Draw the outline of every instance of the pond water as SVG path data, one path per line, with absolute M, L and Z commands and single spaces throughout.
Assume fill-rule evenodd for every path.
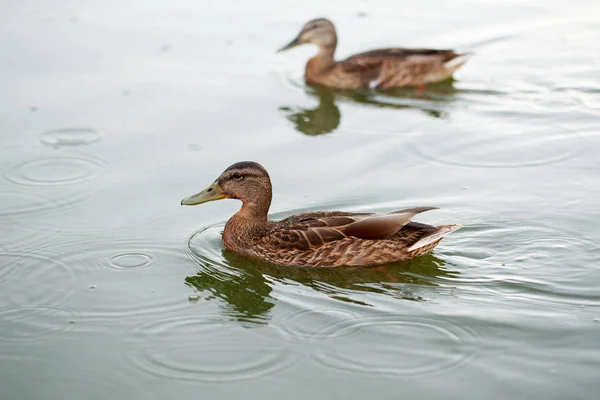
M 392 0 L 211 2 L 203 1 L 43 1 L 3 2 L 0 29 L 0 379 L 1 399 L 173 399 L 192 398 L 330 399 L 334 398 L 595 399 L 600 391 L 600 159 L 600 53 L 598 49 L 600 4 L 596 1 L 424 1 L 404 5 Z M 464 228 L 446 238 L 431 255 L 384 268 L 297 269 L 252 262 L 225 252 L 219 238 L 225 222 L 240 206 L 232 200 L 190 208 L 178 205 L 181 199 L 207 186 L 229 165 L 240 160 L 257 160 L 269 170 L 274 185 L 273 219 L 308 210 L 389 211 L 426 204 L 442 208 L 416 217 L 421 223 L 464 223 Z M 343 92 L 307 87 L 302 80 L 303 65 L 314 51 L 310 46 L 276 56 L 275 51 L 294 37 L 306 20 L 325 15 L 335 21 L 340 39 L 338 58 L 372 48 L 394 46 L 457 48 L 477 53 L 456 75 L 456 81 L 430 87 L 424 93 L 402 90 L 383 94 Z

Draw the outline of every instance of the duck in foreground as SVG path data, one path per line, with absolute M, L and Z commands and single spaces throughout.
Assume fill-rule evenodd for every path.
M 436 208 L 432 207 L 411 208 L 384 214 L 329 211 L 302 212 L 279 221 L 270 221 L 267 216 L 272 198 L 272 188 L 270 178 L 264 167 L 255 162 L 238 162 L 225 170 L 212 185 L 199 193 L 181 200 L 181 205 L 195 205 L 226 198 L 242 200 L 242 208 L 229 219 L 225 226 L 222 238 L 225 247 L 234 253 L 283 265 L 311 267 L 316 266 L 363 266 L 380 264 L 409 259 L 429 253 L 446 235 L 460 228 L 460 225 L 431 226 L 410 221 L 416 214 Z
M 333 58 L 337 43 L 337 36 L 333 23 L 327 19 L 321 18 L 307 22 L 297 37 L 278 51 L 283 51 L 304 44 L 315 44 L 318 48 L 318 54 L 306 63 L 305 74 L 306 83 L 328 86 L 341 89 L 356 89 L 367 88 L 383 90 L 399 87 L 414 86 L 424 88 L 425 84 L 439 82 L 450 78 L 454 72 L 466 62 L 471 53 L 457 53 L 451 50 L 392 48 L 374 50 L 354 55 L 345 60 L 336 62 Z

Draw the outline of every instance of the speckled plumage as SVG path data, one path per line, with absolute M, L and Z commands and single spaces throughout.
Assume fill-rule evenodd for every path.
M 234 252 L 247 256 L 264 259 L 277 264 L 305 266 L 347 266 L 374 265 L 409 259 L 429 253 L 439 242 L 441 238 L 431 243 L 413 250 L 408 249 L 421 239 L 437 232 L 441 228 L 409 221 L 394 234 L 378 237 L 363 237 L 358 233 L 353 235 L 343 232 L 361 220 L 356 217 L 377 219 L 380 215 L 374 214 L 360 214 L 341 212 L 317 212 L 292 216 L 280 221 L 266 221 L 256 222 L 234 217 L 229 220 L 225 228 L 223 239 L 226 248 Z M 459 226 L 446 225 L 446 229 L 457 230 Z M 413 213 L 414 209 L 407 209 L 398 213 Z
M 374 265 L 409 259 L 429 253 L 444 236 L 458 229 L 460 225 L 431 226 L 410 221 L 416 215 L 436 208 L 432 207 L 412 208 L 384 214 L 323 211 L 299 213 L 279 221 L 269 221 L 267 217 L 272 195 L 270 178 L 266 170 L 259 164 L 251 162 L 232 164 L 207 190 L 183 200 L 182 204 L 191 205 L 224 198 L 235 198 L 243 201 L 242 208 L 226 222 L 223 234 L 223 243 L 227 249 L 241 255 L 266 260 L 277 264 L 307 267 L 320 266 L 359 266 Z
M 306 23 L 299 35 L 289 44 L 283 48 L 283 50 L 303 44 L 310 43 L 317 45 L 319 49 L 319 53 L 307 63 L 305 70 L 305 79 L 307 83 L 327 86 L 342 89 L 353 89 L 370 88 L 380 90 L 384 90 L 397 87 L 418 86 L 442 81 L 451 77 L 454 72 L 467 61 L 468 53 L 457 53 L 452 50 L 422 49 L 392 48 L 373 50 L 354 55 L 342 61 L 335 61 L 333 57 L 337 44 L 337 35 L 333 23 L 327 19 L 319 18 Z

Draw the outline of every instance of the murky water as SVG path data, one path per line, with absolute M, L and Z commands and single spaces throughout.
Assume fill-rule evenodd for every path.
M 596 399 L 600 390 L 600 233 L 597 224 L 600 213 L 600 67 L 598 5 L 597 1 L 479 2 L 429 0 L 413 4 L 384 1 L 315 2 L 93 1 L 4 2 L 0 16 L 0 141 L 0 383 L 2 400 L 22 399 L 341 398 L 490 398 Z M 385 211 L 431 204 L 442 208 L 417 218 L 427 223 L 463 223 L 466 227 L 445 239 L 432 255 L 384 268 L 296 269 L 249 261 L 224 251 L 219 238 L 226 220 L 240 205 L 230 200 L 187 209 L 179 205 L 180 199 L 206 186 L 226 167 L 239 160 L 257 160 L 269 170 L 274 184 L 273 218 L 313 209 Z M 307 19 L 326 15 L 336 22 L 340 38 L 339 56 L 388 45 L 450 47 L 477 52 L 451 83 L 432 86 L 423 95 L 409 89 L 382 94 L 335 91 L 306 87 L 302 79 L 303 64 L 314 49 L 303 48 L 276 57 L 274 50 L 288 42 Z

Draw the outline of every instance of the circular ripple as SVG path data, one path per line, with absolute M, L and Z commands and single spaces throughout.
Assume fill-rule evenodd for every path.
M 511 305 L 516 301 L 522 301 L 542 307 L 562 308 L 566 310 L 586 300 L 597 303 L 600 299 L 597 289 L 597 270 L 588 266 L 597 264 L 598 259 L 595 241 L 583 232 L 569 230 L 566 223 L 558 223 L 529 221 L 527 225 L 517 222 L 505 222 L 487 227 L 485 232 L 468 232 L 457 240 L 457 254 L 447 256 L 450 261 L 460 263 L 465 269 L 463 276 L 452 278 L 465 290 L 475 291 L 489 298 L 507 298 Z M 513 238 L 512 242 L 497 239 L 504 237 Z M 565 275 L 565 265 L 569 265 L 569 273 Z M 477 257 L 475 252 L 483 254 L 483 258 Z M 478 273 L 468 273 L 475 268 Z M 467 252 L 468 257 L 459 257 Z M 514 242 L 518 242 L 520 246 L 514 246 Z
M 460 121 L 452 125 L 444 124 L 428 124 L 410 145 L 416 155 L 445 164 L 459 166 L 485 168 L 505 168 L 528 167 L 547 165 L 564 161 L 574 157 L 582 151 L 582 142 L 578 134 L 557 126 L 536 124 L 527 126 L 523 120 L 497 119 L 491 124 L 472 117 L 468 122 Z
M 82 300 L 85 304 L 80 306 L 82 315 L 90 325 L 105 326 L 116 321 L 131 320 L 141 318 L 159 318 L 189 308 L 189 299 L 183 295 L 166 297 L 153 289 L 147 288 L 145 297 L 138 293 L 137 295 L 127 294 L 125 288 L 118 291 L 114 291 L 103 286 L 99 286 L 89 290 L 89 297 Z M 107 292 L 112 298 L 108 300 L 97 301 L 97 296 L 101 296 Z M 134 297 L 136 303 L 130 303 Z
M 107 261 L 106 266 L 112 269 L 121 270 L 125 270 L 142 269 L 149 268 L 153 265 L 156 258 L 155 254 L 136 252 L 132 252 L 130 253 L 125 253 L 116 255 L 111 257 Z
M 185 380 L 218 382 L 251 379 L 279 372 L 293 363 L 292 354 L 285 346 L 285 337 L 272 328 L 248 329 L 236 323 L 211 319 L 219 317 L 207 315 L 178 315 L 144 324 L 135 331 L 133 337 L 134 343 L 125 354 L 126 362 L 136 369 L 158 377 Z
M 150 268 L 156 266 L 159 256 L 147 250 L 143 250 L 139 251 L 128 251 L 110 256 L 104 259 L 100 265 L 105 269 L 121 271 L 130 271 Z
M 67 146 L 78 146 L 87 145 L 99 141 L 101 137 L 101 135 L 99 131 L 93 129 L 83 128 L 64 128 L 66 129 L 61 129 L 44 132 L 40 136 L 40 140 L 43 144 L 56 147 Z
M 31 186 L 46 186 L 67 185 L 85 182 L 96 179 L 101 176 L 102 171 L 104 164 L 102 161 L 92 158 L 74 157 L 53 157 L 49 158 L 39 159 L 16 163 L 6 169 L 3 174 L 4 179 L 9 182 L 20 185 Z
M 97 268 L 121 272 L 142 270 L 155 267 L 160 263 L 168 263 L 180 258 L 184 250 L 179 243 L 165 243 L 165 240 L 159 240 L 155 239 L 151 242 L 146 242 L 135 240 L 116 240 L 96 239 L 90 242 L 81 241 L 77 242 L 77 248 L 70 251 L 62 257 L 66 260 L 72 260 L 87 267 L 88 269 Z M 156 245 L 154 241 L 161 243 Z
M 76 280 L 73 270 L 63 263 L 46 257 L 31 254 L 11 253 L 0 253 L 0 298 L 1 302 L 24 303 L 32 303 L 55 304 L 61 302 L 73 293 Z
M 52 199 L 42 195 L 25 192 L 19 192 L 12 191 L 8 192 L 0 192 L 0 203 L 2 206 L 0 209 L 0 216 L 12 216 L 16 214 L 21 214 L 39 211 L 41 209 L 45 209 L 50 204 L 52 204 Z
M 171 216 L 169 212 L 163 213 L 157 213 L 155 204 L 151 202 L 140 202 L 132 201 L 131 191 L 102 190 L 104 186 L 100 179 L 82 184 L 55 187 L 49 186 L 44 187 L 58 199 L 48 204 L 49 210 L 42 215 L 20 221 L 20 225 L 32 229 L 38 229 L 43 224 L 44 232 L 59 235 L 64 233 L 87 235 L 97 235 L 123 233 L 130 233 L 134 230 L 154 229 L 159 225 L 166 224 Z M 71 212 L 64 212 L 66 206 L 74 210 Z M 55 215 L 57 210 L 61 212 L 60 219 Z M 20 188 L 12 184 L 11 188 Z M 137 193 L 139 198 L 145 195 Z M 115 204 L 120 205 L 115 210 Z M 85 206 L 81 205 L 85 199 Z M 136 194 L 139 189 L 135 189 Z
M 189 307 L 188 293 L 184 289 L 184 275 L 174 280 L 172 273 L 178 274 L 176 268 L 181 268 L 181 274 L 194 269 L 195 265 L 188 257 L 184 246 L 180 243 L 155 238 L 147 242 L 139 240 L 124 240 L 117 238 L 99 238 L 95 235 L 93 239 L 74 242 L 69 248 L 61 252 L 61 259 L 69 265 L 75 266 L 85 272 L 91 277 L 97 276 L 99 280 L 87 280 L 82 284 L 83 290 L 78 299 L 78 308 L 87 322 L 95 324 L 106 324 L 116 320 L 143 318 L 150 316 L 166 315 Z M 97 275 L 99 270 L 106 270 L 114 273 L 127 274 L 121 279 L 112 279 L 105 274 Z M 132 285 L 134 274 L 138 274 L 138 285 Z
M 282 329 L 294 336 L 298 337 L 314 339 L 325 339 L 344 335 L 346 332 L 340 330 L 332 329 L 345 321 L 358 318 L 358 314 L 347 310 L 332 308 L 323 308 L 321 309 L 303 309 L 290 314 L 286 316 L 281 324 Z
M 65 215 L 72 215 L 74 210 L 87 196 L 93 194 L 84 190 L 69 190 L 70 194 L 59 195 L 60 190 L 52 187 L 33 190 L 29 187 L 3 184 L 0 181 L 0 216 L 3 226 L 3 234 L 2 240 L 7 250 L 11 245 L 17 249 L 34 248 L 36 251 L 47 247 L 52 242 L 56 245 L 56 240 L 67 231 L 64 222 Z M 72 238 L 64 235 L 64 239 L 72 243 Z M 52 228 L 50 222 L 55 224 L 56 228 Z
M 0 331 L 0 339 L 10 341 L 32 341 L 47 337 L 71 329 L 80 318 L 76 311 L 66 307 L 47 304 L 29 304 L 12 307 L 8 307 L 0 309 L 0 321 L 2 321 L 2 328 Z
M 455 368 L 469 361 L 476 354 L 478 341 L 473 331 L 467 328 L 439 319 L 420 317 L 388 317 L 380 316 L 350 319 L 340 323 L 326 327 L 320 334 L 335 337 L 335 342 L 328 342 L 324 349 L 314 355 L 315 360 L 324 366 L 340 370 L 372 374 L 403 375 L 420 375 L 431 374 Z
M 221 233 L 224 227 L 224 223 L 219 223 L 203 228 L 195 233 L 189 238 L 187 246 L 189 254 L 194 258 L 204 261 L 212 265 L 216 265 L 222 267 L 229 268 L 222 255 L 222 244 Z

